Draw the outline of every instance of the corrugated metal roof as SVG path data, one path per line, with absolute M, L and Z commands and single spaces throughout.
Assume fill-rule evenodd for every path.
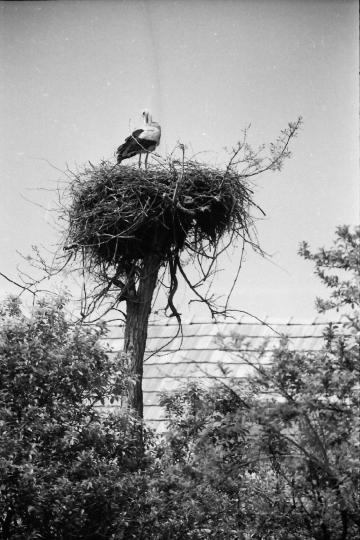
M 189 379 L 201 379 L 205 385 L 214 385 L 214 379 L 224 377 L 218 364 L 224 364 L 232 377 L 239 379 L 246 377 L 251 369 L 243 357 L 245 353 L 255 355 L 259 347 L 265 347 L 261 363 L 268 363 L 274 348 L 278 345 L 280 337 L 284 335 L 289 336 L 292 348 L 299 351 L 318 351 L 324 346 L 323 333 L 329 322 L 343 326 L 348 320 L 344 314 L 336 316 L 319 315 L 310 320 L 290 318 L 286 320 L 266 318 L 263 322 L 245 315 L 232 319 L 214 321 L 202 318 L 193 318 L 185 320 L 180 335 L 177 323 L 174 319 L 161 319 L 154 322 L 149 326 L 144 366 L 143 383 L 144 409 L 144 418 L 160 432 L 165 428 L 162 418 L 163 412 L 159 405 L 159 391 L 176 389 Z M 108 325 L 109 332 L 107 338 L 103 340 L 114 352 L 121 351 L 123 347 L 124 325 Z

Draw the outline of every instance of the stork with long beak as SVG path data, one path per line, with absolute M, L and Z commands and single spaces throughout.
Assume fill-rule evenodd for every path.
M 152 121 L 152 116 L 149 109 L 145 109 L 141 112 L 144 119 L 144 127 L 136 130 L 128 137 L 126 138 L 124 143 L 117 149 L 117 162 L 120 163 L 125 159 L 131 158 L 136 155 L 139 155 L 139 168 L 141 165 L 141 156 L 144 152 L 146 154 L 145 161 L 145 170 L 148 166 L 148 159 L 149 153 L 154 151 L 159 144 L 161 135 L 161 128 L 159 124 Z

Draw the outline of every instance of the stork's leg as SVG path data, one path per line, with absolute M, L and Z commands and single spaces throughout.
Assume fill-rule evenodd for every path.
M 139 164 L 138 165 L 140 169 L 141 166 L 141 153 L 139 153 Z
M 145 162 L 145 168 L 147 171 L 148 165 L 148 160 L 149 152 L 146 153 Z

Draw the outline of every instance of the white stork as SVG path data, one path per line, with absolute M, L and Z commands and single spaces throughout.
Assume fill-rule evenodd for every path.
M 117 149 L 117 162 L 120 163 L 125 159 L 127 159 L 139 154 L 139 168 L 141 165 L 141 154 L 146 153 L 145 163 L 145 167 L 147 170 L 147 165 L 149 153 L 155 150 L 155 148 L 159 145 L 161 134 L 161 128 L 159 124 L 152 121 L 152 116 L 149 109 L 145 109 L 141 112 L 144 119 L 144 127 L 136 130 L 128 137 L 126 138 L 124 143 Z

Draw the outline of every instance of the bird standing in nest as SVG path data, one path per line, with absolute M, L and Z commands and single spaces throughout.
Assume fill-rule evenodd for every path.
M 139 155 L 139 168 L 141 165 L 141 156 L 144 152 L 146 154 L 145 161 L 145 169 L 147 169 L 149 153 L 154 151 L 159 144 L 161 135 L 161 128 L 159 124 L 152 121 L 151 111 L 149 109 L 145 109 L 141 112 L 144 119 L 144 127 L 136 130 L 128 137 L 126 138 L 124 143 L 117 149 L 117 162 L 120 163 L 125 159 L 131 158 L 136 155 Z

